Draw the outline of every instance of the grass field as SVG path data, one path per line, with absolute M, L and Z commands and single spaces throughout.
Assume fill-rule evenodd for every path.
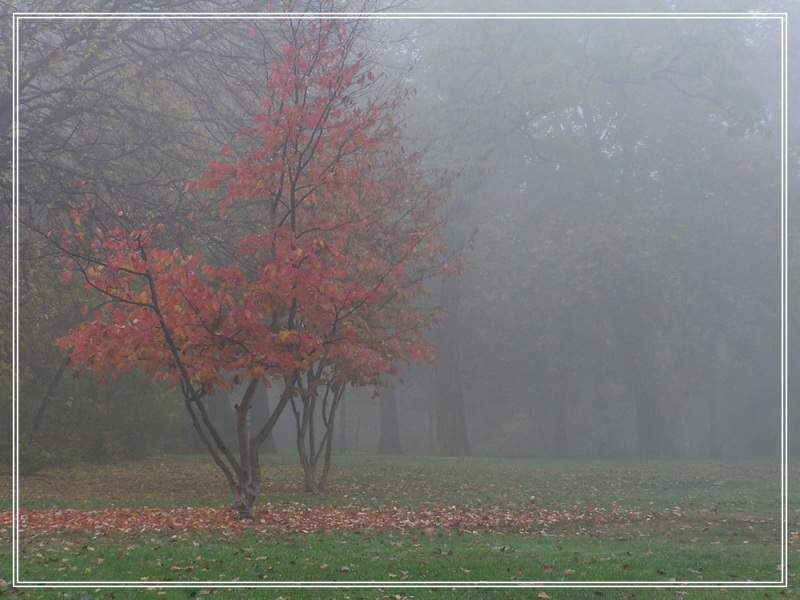
M 555 461 L 346 456 L 337 458 L 329 492 L 314 496 L 300 492 L 301 473 L 293 456 L 267 457 L 258 520 L 244 525 L 234 520 L 223 478 L 206 457 L 160 457 L 140 462 L 46 470 L 21 481 L 20 496 L 25 523 L 20 538 L 20 578 L 32 582 L 62 582 L 58 588 L 12 588 L 0 583 L 0 596 L 98 598 L 222 596 L 228 598 L 576 598 L 667 599 L 800 597 L 791 568 L 799 549 L 789 540 L 789 589 L 752 586 L 781 580 L 780 474 L 777 462 L 717 462 Z M 2 577 L 9 581 L 11 566 L 9 512 L 2 527 Z M 10 479 L 5 476 L 0 494 L 3 509 L 10 508 Z M 286 582 L 326 585 L 366 585 L 348 588 L 287 587 Z M 105 587 L 116 580 L 147 586 L 138 589 Z M 455 587 L 500 582 L 509 587 Z M 790 521 L 795 521 L 800 511 L 789 506 Z M 82 581 L 89 587 L 64 587 Z M 790 539 L 799 527 L 790 523 Z M 669 587 L 641 587 L 643 582 Z

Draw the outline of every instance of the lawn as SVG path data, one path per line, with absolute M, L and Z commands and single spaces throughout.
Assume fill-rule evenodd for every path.
M 571 598 L 763 598 L 798 597 L 791 589 L 750 586 L 781 579 L 780 475 L 777 462 L 557 461 L 351 456 L 337 457 L 329 491 L 315 496 L 301 492 L 301 471 L 292 456 L 267 456 L 258 517 L 254 523 L 236 522 L 222 476 L 206 457 L 158 457 L 141 462 L 81 466 L 43 471 L 20 482 L 23 526 L 19 546 L 20 578 L 32 582 L 60 582 L 60 588 L 12 588 L 0 582 L 0 596 L 97 598 L 222 596 L 228 598 Z M 3 579 L 10 579 L 10 511 L 4 510 L 1 528 Z M 647 582 L 670 587 L 604 587 L 597 582 L 640 584 Z M 0 497 L 4 509 L 11 507 L 7 476 Z M 106 587 L 114 581 L 139 583 L 139 589 Z M 798 554 L 792 538 L 789 548 L 790 569 Z M 506 587 L 454 587 L 502 582 Z M 296 582 L 316 583 L 327 588 L 297 587 Z M 342 588 L 329 586 L 365 583 L 365 587 Z M 790 505 L 790 521 L 800 516 Z M 800 528 L 790 523 L 790 538 Z M 89 586 L 68 588 L 69 581 Z M 697 587 L 720 582 L 725 586 Z

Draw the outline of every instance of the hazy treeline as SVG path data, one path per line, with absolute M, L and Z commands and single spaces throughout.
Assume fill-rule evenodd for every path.
M 780 38 L 777 20 L 526 20 L 437 22 L 423 42 L 432 53 L 420 68 L 420 113 L 428 117 L 422 131 L 437 131 L 438 157 L 462 172 L 451 204 L 453 227 L 478 228 L 471 268 L 460 281 L 460 315 L 448 341 L 457 350 L 469 440 L 474 451 L 550 456 L 724 457 L 775 454 L 779 448 L 781 364 Z
M 389 84 L 402 77 L 415 90 L 404 123 L 431 165 L 453 178 L 448 210 L 451 244 L 470 247 L 466 269 L 431 292 L 450 312 L 433 338 L 437 347 L 437 369 L 414 369 L 376 400 L 369 391 L 347 392 L 336 448 L 352 451 L 568 457 L 714 458 L 777 455 L 781 418 L 781 22 L 763 19 L 377 19 L 361 41 Z M 134 220 L 159 220 L 205 244 L 211 256 L 222 243 L 212 223 L 187 222 L 185 187 L 248 120 L 258 102 L 260 72 L 270 53 L 272 20 L 139 19 L 27 20 L 19 33 L 19 207 L 27 226 L 20 228 L 20 413 L 22 457 L 30 467 L 69 457 L 96 459 L 199 450 L 176 393 L 131 373 L 101 386 L 89 376 L 74 379 L 52 341 L 82 319 L 81 308 L 97 301 L 76 282 L 62 282 L 63 265 L 39 232 L 59 229 L 81 196 L 74 181 L 92 179 Z M 2 87 L 3 261 L 11 262 L 11 11 L 36 9 L 21 2 L 5 6 L 2 55 L 7 74 Z M 264 2 L 117 2 L 65 2 L 60 11 L 181 12 L 264 10 Z M 789 220 L 788 330 L 798 316 L 796 226 Z M 484 3 L 383 4 L 366 4 L 367 10 L 488 10 Z M 0 324 L 0 380 L 11 388 L 11 332 L 8 318 Z M 679 12 L 679 3 L 653 1 L 635 11 Z M 790 191 L 800 172 L 795 146 L 787 153 Z M 292 449 L 289 416 L 275 440 L 280 451 Z M 5 314 L 11 314 L 10 268 L 0 289 Z M 233 423 L 229 400 L 223 396 L 213 410 Z M 721 1 L 704 9 L 725 12 L 742 8 Z M 776 2 L 759 10 L 790 11 L 789 3 Z M 585 10 L 584 3 L 559 4 L 558 11 Z M 632 10 L 627 4 L 602 4 L 605 11 Z M 4 455 L 10 450 L 10 429 L 2 429 Z M 790 345 L 788 372 L 800 367 Z M 341 3 L 342 10 L 365 8 L 359 3 Z M 10 424 L 10 401 L 0 419 Z M 491 10 L 512 9 L 496 1 Z

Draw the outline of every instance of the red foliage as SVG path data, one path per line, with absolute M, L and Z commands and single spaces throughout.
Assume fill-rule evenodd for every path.
M 307 22 L 306 38 L 279 47 L 281 58 L 268 65 L 268 93 L 254 119 L 255 127 L 245 129 L 235 144 L 225 146 L 200 177 L 186 188 L 206 197 L 186 218 L 194 221 L 200 212 L 222 219 L 222 233 L 236 248 L 225 265 L 210 259 L 201 249 L 190 251 L 167 236 L 161 223 L 126 228 L 119 214 L 112 228 L 91 202 L 71 214 L 73 227 L 62 240 L 70 268 L 111 301 L 57 342 L 61 348 L 72 348 L 72 362 L 103 376 L 138 367 L 156 379 L 175 381 L 210 394 L 234 380 L 259 379 L 265 384 L 313 368 L 335 384 L 376 384 L 399 363 L 433 359 L 422 332 L 436 320 L 437 311 L 421 309 L 419 300 L 427 295 L 424 279 L 449 273 L 437 210 L 444 188 L 421 172 L 418 156 L 404 150 L 401 132 L 393 120 L 401 98 L 376 102 L 366 93 L 375 78 L 348 50 L 348 29 L 334 21 Z

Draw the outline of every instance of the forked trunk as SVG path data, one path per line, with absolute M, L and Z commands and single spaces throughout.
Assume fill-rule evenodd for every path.
M 304 474 L 304 488 L 307 493 L 314 493 L 321 492 L 325 490 L 330 468 L 336 411 L 343 397 L 345 389 L 344 385 L 334 385 L 329 381 L 325 387 L 325 391 L 321 400 L 321 415 L 324 427 L 324 433 L 321 440 L 317 441 L 314 436 L 314 412 L 317 405 L 317 388 L 310 383 L 320 379 L 320 372 L 312 380 L 310 376 L 306 394 L 300 394 L 301 404 L 292 399 L 292 408 L 295 416 L 297 429 L 297 448 Z M 323 458 L 322 472 L 318 471 L 319 459 Z
M 290 394 L 285 392 L 265 423 L 255 435 L 250 434 L 250 411 L 259 380 L 255 379 L 251 380 L 238 404 L 234 403 L 239 454 L 238 461 L 212 422 L 202 401 L 206 391 L 198 392 L 192 385 L 187 374 L 184 389 L 185 405 L 196 431 L 216 464 L 224 474 L 233 495 L 234 505 L 241 520 L 255 520 L 256 502 L 261 486 L 261 475 L 259 459 L 259 448 L 272 431 L 277 421 L 289 400 Z

